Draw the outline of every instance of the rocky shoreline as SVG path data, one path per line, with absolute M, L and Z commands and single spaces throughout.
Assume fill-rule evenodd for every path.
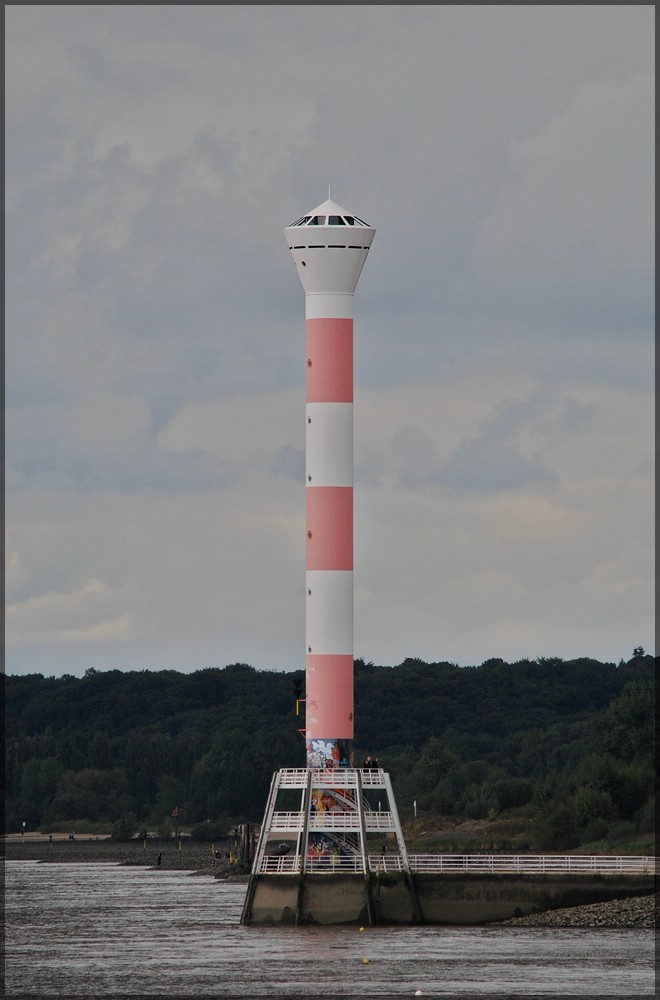
M 658 926 L 658 920 L 655 895 L 650 895 L 633 897 L 600 903 L 546 911 L 501 922 L 497 926 L 511 926 L 553 928 L 591 929 L 598 928 L 654 928 Z
M 105 838 L 101 839 L 78 837 L 73 842 L 61 837 L 54 837 L 51 844 L 45 836 L 38 841 L 6 839 L 4 843 L 4 857 L 8 860 L 31 860 L 46 863 L 108 863 L 124 865 L 137 865 L 165 870 L 187 871 L 192 875 L 208 875 L 228 881 L 247 883 L 249 876 L 250 866 L 226 857 L 226 844 L 197 843 L 183 838 L 180 849 L 174 840 L 162 841 L 155 840 L 120 842 Z M 601 903 L 551 910 L 499 922 L 497 926 L 556 928 L 654 928 L 658 926 L 656 897 L 652 894 Z M 213 847 L 221 853 L 220 857 L 212 852 Z

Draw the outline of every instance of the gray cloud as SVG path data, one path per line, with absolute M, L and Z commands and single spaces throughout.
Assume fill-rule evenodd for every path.
M 555 478 L 539 454 L 523 454 L 520 443 L 520 429 L 522 424 L 534 414 L 535 406 L 528 401 L 506 402 L 499 405 L 495 413 L 480 424 L 477 434 L 462 441 L 448 462 L 441 467 L 436 474 L 437 481 L 452 488 L 461 489 L 507 490 L 528 486 L 542 480 L 551 480 Z
M 654 183 L 652 134 L 648 131 L 649 110 L 654 101 L 654 75 L 650 70 L 622 80 L 590 80 L 582 84 L 564 111 L 512 151 L 511 173 L 502 186 L 492 213 L 484 220 L 475 247 L 475 265 L 485 288 L 493 288 L 500 304 L 505 295 L 512 311 L 527 311 L 531 302 L 561 319 L 571 315 L 598 320 L 600 334 L 606 329 L 617 333 L 623 316 L 647 326 L 653 311 L 652 286 L 654 231 L 649 211 Z
M 460 441 L 448 461 L 439 463 L 429 435 L 426 431 L 405 427 L 398 431 L 393 440 L 393 451 L 399 458 L 401 485 L 408 488 L 436 485 L 459 491 L 470 490 L 503 491 L 528 487 L 543 481 L 552 482 L 556 477 L 539 454 L 524 452 L 521 443 L 521 434 L 529 420 L 537 417 L 540 407 L 538 400 L 533 399 L 525 401 L 502 401 L 487 418 L 480 422 L 476 433 L 467 436 Z

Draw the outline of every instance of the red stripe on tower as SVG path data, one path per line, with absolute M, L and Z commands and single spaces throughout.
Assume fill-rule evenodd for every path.
M 349 319 L 326 319 L 308 319 L 306 323 L 307 368 L 306 385 L 306 402 L 353 402 L 353 321 Z
M 353 491 L 352 487 L 336 486 L 322 486 L 316 487 L 309 485 L 306 491 L 307 535 L 306 558 L 306 570 L 353 570 Z

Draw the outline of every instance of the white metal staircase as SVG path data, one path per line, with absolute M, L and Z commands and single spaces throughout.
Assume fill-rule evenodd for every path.
M 410 865 L 388 773 L 380 769 L 335 768 L 327 770 L 300 768 L 274 772 L 253 866 L 253 874 L 266 873 L 296 874 L 330 872 L 341 870 L 367 874 L 374 867 L 372 857 L 382 857 L 382 838 L 392 833 L 396 842 L 387 847 L 388 857 L 397 870 L 410 871 Z M 370 851 L 370 837 L 379 841 Z M 373 805 L 377 796 L 378 808 Z

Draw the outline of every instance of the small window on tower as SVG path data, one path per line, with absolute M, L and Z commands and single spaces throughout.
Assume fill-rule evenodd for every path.
M 333 225 L 345 225 L 344 219 L 341 217 L 336 215 L 332 215 L 328 217 L 328 224 L 332 226 Z
M 325 225 L 326 216 L 315 216 L 310 219 L 309 224 L 310 226 L 315 225 Z

